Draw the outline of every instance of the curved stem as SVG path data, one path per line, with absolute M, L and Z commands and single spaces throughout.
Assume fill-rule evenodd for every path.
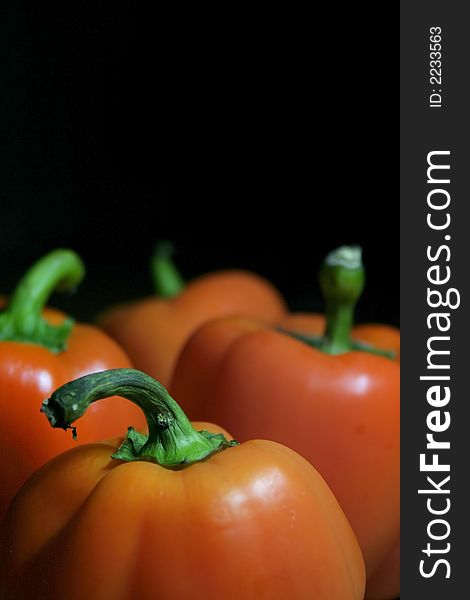
M 326 352 L 333 354 L 339 354 L 350 351 L 352 347 L 350 336 L 351 329 L 353 322 L 355 306 L 363 290 L 365 275 L 362 260 L 362 249 L 357 246 L 342 246 L 327 255 L 320 271 L 320 285 L 325 300 L 326 330 L 321 349 Z
M 174 248 L 170 241 L 162 241 L 157 244 L 152 257 L 151 268 L 154 290 L 157 296 L 164 298 L 172 298 L 178 295 L 184 290 L 185 284 L 184 280 L 172 260 L 174 252 Z
M 227 441 L 222 434 L 214 434 L 204 431 L 197 432 L 179 406 L 160 383 L 142 372 L 132 369 L 114 369 L 85 376 L 66 384 L 55 391 L 50 398 L 44 401 L 41 409 L 46 415 L 52 427 L 76 430 L 71 425 L 85 413 L 90 404 L 98 400 L 114 396 L 121 396 L 130 400 L 142 409 L 147 420 L 149 432 L 148 436 L 141 435 L 130 426 L 126 439 L 113 457 L 125 461 L 144 460 L 157 463 L 168 468 L 180 468 L 205 459 L 212 454 L 230 446 L 237 445 L 237 441 Z
M 58 326 L 49 325 L 42 317 L 42 312 L 53 290 L 62 291 L 73 290 L 84 277 L 85 269 L 80 257 L 73 251 L 65 249 L 59 249 L 51 252 L 36 262 L 26 273 L 17 285 L 6 310 L 0 316 L 0 341 L 16 341 L 33 343 L 42 345 L 54 352 L 62 351 L 73 326 L 73 320 L 68 319 Z

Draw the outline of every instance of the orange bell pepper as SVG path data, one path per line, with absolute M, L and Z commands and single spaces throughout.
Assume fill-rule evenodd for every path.
M 205 322 L 214 318 L 236 314 L 245 315 L 270 321 L 278 320 L 286 311 L 286 306 L 279 292 L 267 281 L 253 273 L 237 270 L 222 271 L 205 275 L 185 285 L 171 260 L 172 248 L 166 242 L 158 246 L 152 262 L 156 296 L 113 308 L 99 318 L 98 322 L 127 352 L 135 366 L 159 380 L 165 385 L 169 383 L 177 357 L 183 345 L 194 331 Z
M 0 583 L 6 599 L 129 600 L 134 597 L 143 600 L 229 600 L 269 598 L 273 600 L 362 600 L 365 586 L 364 564 L 356 538 L 328 486 L 311 465 L 293 451 L 274 442 L 254 440 L 240 444 L 228 440 L 219 428 L 209 425 L 197 432 L 163 386 L 140 371 L 123 369 L 85 376 L 58 389 L 42 406 L 52 426 L 67 429 L 97 400 L 120 394 L 140 406 L 147 416 L 149 435 L 145 437 L 130 428 L 127 438 L 82 446 L 55 459 L 34 475 L 24 486 L 11 505 L 0 536 Z
M 255 437 L 270 439 L 287 445 L 308 459 L 323 476 L 339 501 L 356 534 L 364 555 L 368 577 L 375 573 L 399 536 L 399 364 L 381 354 L 381 350 L 351 339 L 350 334 L 354 306 L 363 288 L 364 272 L 358 249 L 342 247 L 328 256 L 321 273 L 322 288 L 327 301 L 327 326 L 325 336 L 315 337 L 295 334 L 307 343 L 256 321 L 239 318 L 227 318 L 208 323 L 195 333 L 182 352 L 176 368 L 171 388 L 190 418 L 215 421 L 232 431 L 241 441 Z
M 98 328 L 83 324 L 76 324 L 59 311 L 42 308 L 55 287 L 66 290 L 75 288 L 84 275 L 84 267 L 79 257 L 71 250 L 55 250 L 34 264 L 19 283 L 7 307 L 0 315 L 0 453 L 1 457 L 0 518 L 5 511 L 13 495 L 31 473 L 55 455 L 73 446 L 73 441 L 55 436 L 39 413 L 42 400 L 60 385 L 82 375 L 110 368 L 131 366 L 129 359 L 116 342 Z M 143 423 L 141 413 L 122 399 L 115 404 L 98 406 L 84 421 L 82 441 L 87 442 L 97 439 L 98 433 L 107 436 L 114 435 L 131 421 L 138 426 Z

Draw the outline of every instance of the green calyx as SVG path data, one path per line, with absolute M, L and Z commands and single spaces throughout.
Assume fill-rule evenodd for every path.
M 377 348 L 371 345 L 351 338 L 351 329 L 353 324 L 355 307 L 363 291 L 365 279 L 365 272 L 362 261 L 362 249 L 358 246 L 342 246 L 327 255 L 320 269 L 319 280 L 325 303 L 326 329 L 324 336 L 314 336 L 280 329 L 278 330 L 313 347 L 326 353 L 334 355 L 341 354 L 351 351 L 361 351 L 393 359 L 395 356 L 395 352 Z
M 277 331 L 281 332 L 310 346 L 319 350 L 324 351 L 325 338 L 322 336 L 316 336 L 287 330 L 283 328 L 277 328 Z M 381 349 L 362 341 L 352 339 L 350 345 L 349 351 L 361 351 L 391 359 L 391 360 L 395 359 L 396 355 L 395 351 L 389 350 Z
M 168 241 L 161 241 L 156 246 L 152 257 L 151 266 L 151 272 L 155 294 L 160 297 L 169 299 L 177 296 L 185 289 L 185 282 L 175 265 L 172 259 L 174 254 L 174 247 L 172 243 Z
M 65 348 L 74 323 L 73 319 L 67 319 L 59 325 L 50 325 L 42 316 L 42 312 L 50 296 L 53 291 L 73 291 L 85 276 L 85 268 L 80 258 L 75 252 L 65 249 L 59 249 L 51 252 L 35 263 L 26 273 L 17 285 L 6 309 L 0 315 L 0 341 L 12 341 L 35 344 L 43 346 L 55 353 L 62 352 Z
M 149 461 L 170 469 L 180 469 L 201 461 L 224 449 L 239 444 L 234 440 L 229 441 L 221 434 L 213 434 L 206 431 L 196 431 L 180 407 L 160 383 L 142 372 L 132 369 L 114 369 L 85 376 L 66 384 L 58 389 L 42 403 L 41 412 L 45 413 L 52 427 L 72 430 L 76 438 L 76 428 L 71 425 L 85 413 L 91 403 L 104 398 L 119 396 L 129 399 L 142 409 L 146 417 L 149 431 L 148 436 L 140 434 L 129 426 L 126 438 L 118 450 L 113 454 L 112 458 L 127 461 Z

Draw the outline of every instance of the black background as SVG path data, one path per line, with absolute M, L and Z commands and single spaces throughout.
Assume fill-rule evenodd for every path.
M 264 11 L 245 8 L 182 9 L 172 15 L 158 8 L 144 9 L 132 3 L 49 3 L 16 2 L 3 8 L 5 74 L 1 171 L 0 244 L 2 271 L 1 290 L 10 291 L 18 275 L 37 257 L 56 246 L 76 248 L 87 265 L 88 275 L 75 298 L 53 300 L 79 318 L 91 318 L 107 304 L 151 292 L 147 261 L 158 238 L 174 240 L 182 273 L 189 278 L 213 269 L 240 267 L 256 270 L 278 285 L 294 309 L 321 310 L 315 273 L 324 254 L 343 243 L 361 243 L 369 281 L 357 312 L 357 321 L 374 320 L 398 324 L 399 246 L 399 207 L 396 151 L 398 115 L 393 105 L 396 62 L 390 43 L 392 17 L 375 9 L 376 30 L 365 26 L 371 16 L 368 6 L 305 15 L 296 8 Z

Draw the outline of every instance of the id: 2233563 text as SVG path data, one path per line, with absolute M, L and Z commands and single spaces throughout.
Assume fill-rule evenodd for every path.
M 429 34 L 430 47 L 429 60 L 429 80 L 431 87 L 431 92 L 429 96 L 429 106 L 432 108 L 440 108 L 442 104 L 442 44 L 441 27 L 430 27 Z

